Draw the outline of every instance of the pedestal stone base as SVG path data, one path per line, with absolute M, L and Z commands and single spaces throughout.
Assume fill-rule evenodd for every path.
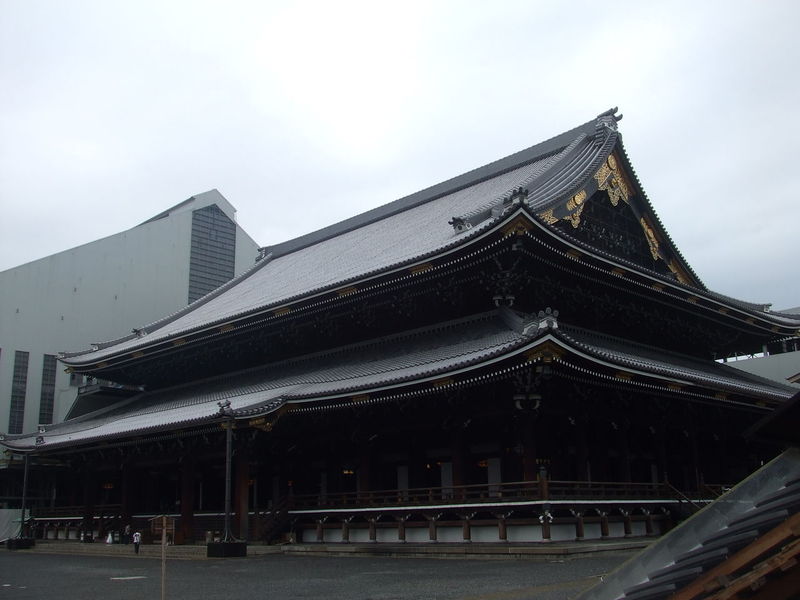
M 35 546 L 35 540 L 32 538 L 15 538 L 13 539 L 9 539 L 5 542 L 9 550 L 23 549 L 29 549 Z
M 243 541 L 237 541 L 235 542 L 212 542 L 207 544 L 207 557 L 247 557 L 247 543 Z

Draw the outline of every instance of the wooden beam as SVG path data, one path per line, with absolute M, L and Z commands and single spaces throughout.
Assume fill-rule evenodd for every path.
M 713 569 L 703 575 L 684 588 L 678 591 L 672 596 L 670 600 L 691 600 L 701 594 L 712 592 L 721 587 L 720 579 L 728 578 L 732 573 L 744 567 L 790 538 L 800 536 L 800 514 L 799 512 L 781 523 Z

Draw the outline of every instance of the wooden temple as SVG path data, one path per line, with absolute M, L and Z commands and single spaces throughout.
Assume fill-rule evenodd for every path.
M 784 404 L 796 390 L 724 365 L 719 358 L 760 351 L 770 341 L 798 336 L 800 318 L 708 291 L 672 242 L 637 179 L 623 146 L 615 109 L 547 141 L 414 194 L 304 236 L 264 249 L 252 269 L 175 314 L 133 330 L 129 336 L 60 357 L 68 369 L 97 381 L 79 397 L 68 421 L 25 435 L 3 435 L 0 443 L 18 456 L 28 455 L 36 536 L 62 539 L 144 525 L 156 513 L 176 517 L 175 542 L 192 543 L 214 537 L 221 530 L 225 497 L 226 437 L 230 429 L 233 447 L 231 484 L 234 535 L 245 540 L 324 542 L 540 541 L 658 534 L 778 453 L 779 449 L 741 437 L 747 426 Z

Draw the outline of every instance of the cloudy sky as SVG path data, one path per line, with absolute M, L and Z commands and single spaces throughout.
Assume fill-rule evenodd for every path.
M 332 223 L 482 165 L 578 125 L 615 105 L 625 115 L 620 127 L 630 157 L 652 203 L 685 258 L 711 289 L 745 300 L 773 303 L 776 309 L 800 306 L 798 267 L 798 173 L 800 169 L 800 44 L 795 40 L 800 4 L 792 0 L 674 2 L 480 1 L 327 2 L 0 0 L 0 271 L 129 228 L 196 193 L 216 188 L 238 209 L 238 221 L 260 245 L 272 244 Z

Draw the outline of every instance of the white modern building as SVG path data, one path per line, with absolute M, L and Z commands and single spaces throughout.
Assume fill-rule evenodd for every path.
M 66 372 L 57 359 L 58 352 L 86 349 L 93 343 L 119 338 L 185 306 L 252 266 L 258 254 L 258 244 L 235 222 L 235 209 L 216 189 L 194 196 L 129 230 L 4 271 L 0 272 L 0 432 L 19 433 L 34 431 L 38 425 L 62 421 L 68 413 L 84 380 Z

